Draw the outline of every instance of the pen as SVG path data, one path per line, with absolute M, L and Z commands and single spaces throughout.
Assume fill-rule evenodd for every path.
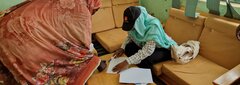
M 112 57 L 111 58 L 108 62 L 109 62 L 117 56 L 115 55 Z

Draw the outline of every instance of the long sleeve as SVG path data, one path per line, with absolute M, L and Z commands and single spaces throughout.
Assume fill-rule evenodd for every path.
M 122 42 L 121 48 L 125 49 L 127 43 L 128 44 L 131 40 L 129 36 L 127 36 L 127 37 L 123 43 Z
M 156 43 L 153 41 L 148 41 L 143 47 L 143 48 L 138 51 L 138 52 L 126 59 L 129 64 L 138 64 L 144 59 L 151 55 L 154 51 L 156 47 Z

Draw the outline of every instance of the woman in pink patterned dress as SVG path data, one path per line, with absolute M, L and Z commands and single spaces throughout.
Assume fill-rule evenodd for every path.
M 100 59 L 92 54 L 89 50 L 91 41 L 91 16 L 100 6 L 100 0 L 32 0 L 31 2 L 27 3 L 17 9 L 6 15 L 0 19 L 0 59 L 3 64 L 13 75 L 15 79 L 21 84 L 33 84 L 37 85 L 48 84 L 53 85 L 58 84 L 63 85 L 67 84 L 72 85 L 83 85 L 91 75 L 100 63 Z

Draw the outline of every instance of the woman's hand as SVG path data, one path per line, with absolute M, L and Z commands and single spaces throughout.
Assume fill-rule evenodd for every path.
M 113 55 L 115 59 L 116 58 L 122 56 L 124 52 L 124 49 L 120 48 L 118 50 L 117 49 Z
M 98 7 L 97 9 L 93 9 L 92 15 L 94 15 L 99 9 Z
M 126 60 L 122 62 L 117 65 L 113 68 L 113 72 L 117 72 L 121 71 L 125 69 L 129 66 L 128 62 Z

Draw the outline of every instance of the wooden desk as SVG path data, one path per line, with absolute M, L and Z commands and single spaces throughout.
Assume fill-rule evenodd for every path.
M 106 73 L 107 68 L 105 68 L 104 71 L 100 72 L 98 72 L 96 71 L 90 78 L 87 82 L 86 84 L 89 85 L 135 85 L 133 84 L 127 84 L 119 83 L 119 79 L 120 75 L 118 74 L 110 74 Z M 111 58 L 112 54 L 109 54 L 101 57 L 102 60 L 106 60 L 108 65 L 108 60 Z M 153 83 L 149 84 L 150 85 L 157 85 L 155 84 L 151 84 Z
M 215 80 L 213 82 L 214 85 L 239 85 L 240 83 L 240 64 L 236 66 L 232 69 L 222 75 Z

